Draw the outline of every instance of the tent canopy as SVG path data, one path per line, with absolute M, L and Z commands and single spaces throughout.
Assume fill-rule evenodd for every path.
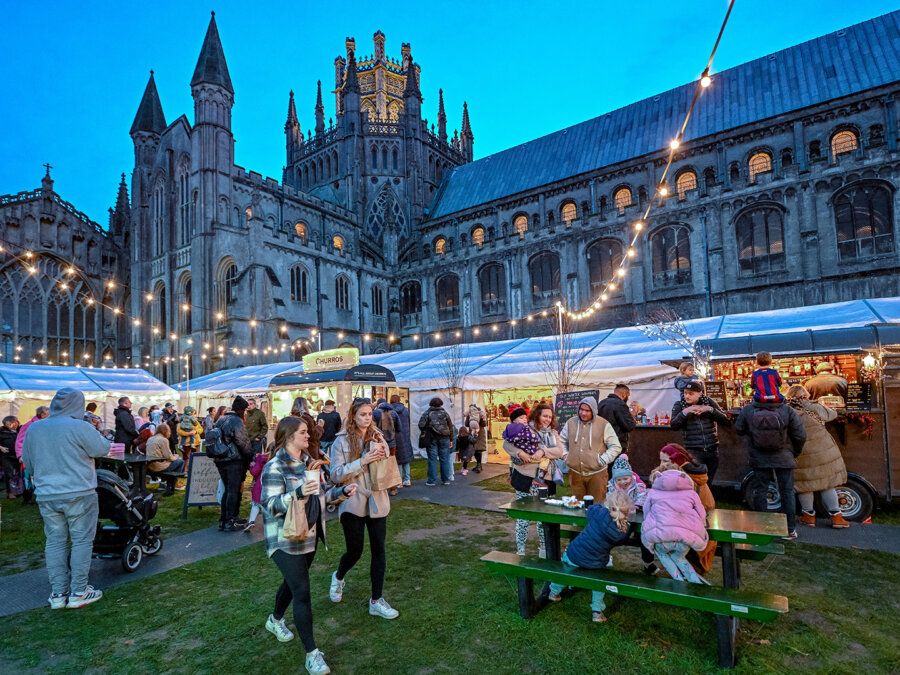
M 373 364 L 359 364 L 348 369 L 332 371 L 315 371 L 307 374 L 301 371 L 283 373 L 274 377 L 270 383 L 272 387 L 285 386 L 299 387 L 330 382 L 344 381 L 349 382 L 396 382 L 395 376 L 390 370 L 382 366 Z
M 242 367 L 224 370 L 173 385 L 174 389 L 182 393 L 210 398 L 220 398 L 233 396 L 239 393 L 261 392 L 266 391 L 274 377 L 285 372 L 302 371 L 302 361 L 295 361 Z
M 69 387 L 88 393 L 106 393 L 110 395 L 156 395 L 173 398 L 177 395 L 173 389 L 151 375 L 147 371 L 139 369 L 88 368 L 0 363 L 0 388 L 14 391 L 52 393 L 64 387 Z

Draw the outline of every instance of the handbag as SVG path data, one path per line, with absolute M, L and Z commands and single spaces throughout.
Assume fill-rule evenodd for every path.
M 382 460 L 372 462 L 368 465 L 369 469 L 369 478 L 372 491 L 387 490 L 401 484 L 402 480 L 400 473 L 398 464 L 395 456 L 391 455 Z
M 292 498 L 288 505 L 284 520 L 284 524 L 282 532 L 283 538 L 295 541 L 302 541 L 310 538 L 315 537 L 315 524 L 310 527 L 306 511 L 306 500 Z

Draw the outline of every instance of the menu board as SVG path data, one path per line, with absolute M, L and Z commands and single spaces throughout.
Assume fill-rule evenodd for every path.
M 188 478 L 182 512 L 182 519 L 187 519 L 188 506 L 217 506 L 218 502 L 216 498 L 219 479 L 219 474 L 213 459 L 204 453 L 193 452 L 190 456 Z
M 556 395 L 555 404 L 555 410 L 558 426 L 561 430 L 570 417 L 576 416 L 581 400 L 588 397 L 592 397 L 599 402 L 599 390 L 580 390 L 560 393 Z
M 864 383 L 849 383 L 845 408 L 849 410 L 867 411 L 872 409 L 872 383 L 866 382 Z
M 716 403 L 724 410 L 728 409 L 725 381 L 708 381 L 703 384 L 705 384 L 705 394 Z

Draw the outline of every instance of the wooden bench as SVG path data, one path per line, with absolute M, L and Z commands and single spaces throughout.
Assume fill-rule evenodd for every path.
M 561 562 L 497 551 L 492 551 L 481 558 L 492 572 L 517 578 L 520 614 L 526 619 L 532 618 L 540 607 L 535 604 L 533 584 L 535 580 L 554 583 L 710 613 L 722 617 L 730 617 L 767 622 L 788 611 L 788 599 L 782 596 L 694 584 L 606 568 L 595 570 L 570 567 Z M 717 621 L 717 633 L 719 666 L 732 667 L 735 661 L 736 631 L 737 623 L 733 621 Z
M 188 475 L 183 472 L 164 470 L 166 471 L 149 471 L 148 475 L 157 477 L 165 481 L 166 487 L 164 494 L 166 496 L 170 496 L 174 494 L 174 490 L 177 479 L 184 478 Z

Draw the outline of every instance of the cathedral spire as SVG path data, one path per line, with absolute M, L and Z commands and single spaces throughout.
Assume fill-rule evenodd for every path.
M 129 133 L 133 135 L 138 132 L 147 132 L 159 135 L 166 129 L 166 124 L 154 78 L 154 71 L 152 70 L 137 112 Z
M 322 97 L 322 84 L 320 79 L 317 83 L 317 98 L 315 108 L 315 132 L 317 136 L 325 132 L 324 107 Z
M 215 19 L 215 11 L 212 14 L 193 76 L 190 83 L 192 88 L 201 84 L 210 84 L 220 86 L 233 96 L 234 92 L 218 31 Z
M 287 117 L 285 125 L 285 132 L 288 133 L 295 130 L 299 133 L 300 129 L 300 123 L 297 115 L 293 90 L 290 90 L 289 95 L 289 101 Z
M 355 52 L 350 50 L 348 54 L 348 61 L 346 71 L 346 77 L 343 89 L 344 93 L 353 93 L 360 94 L 360 89 L 357 74 L 357 69 L 355 56 Z
M 448 138 L 447 129 L 447 117 L 445 112 L 443 94 L 442 89 L 439 89 L 438 125 L 438 133 L 440 140 L 446 142 Z
M 470 163 L 473 159 L 474 136 L 472 132 L 468 112 L 467 104 L 465 101 L 463 105 L 462 126 L 460 136 L 460 150 Z
M 109 229 L 116 235 L 121 235 L 127 227 L 129 222 L 129 214 L 130 210 L 128 192 L 126 181 L 125 173 L 123 172 L 120 180 L 115 207 L 109 209 Z
M 403 95 L 404 100 L 414 97 L 421 102 L 422 100 L 419 84 L 416 72 L 416 66 L 410 54 L 409 66 L 406 70 L 406 78 L 405 87 Z
M 126 174 L 123 172 L 119 183 L 115 210 L 122 213 L 126 212 L 129 207 L 129 203 L 128 190 L 126 182 Z

